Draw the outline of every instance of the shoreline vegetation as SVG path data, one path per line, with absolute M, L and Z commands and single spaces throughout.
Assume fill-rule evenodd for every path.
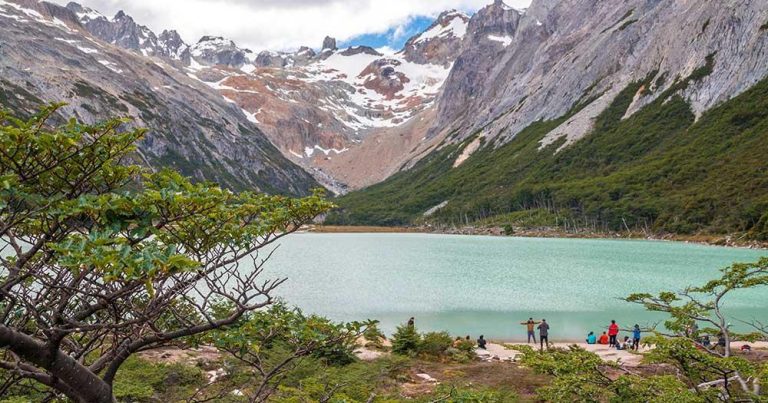
M 561 229 L 551 227 L 531 228 L 514 228 L 513 232 L 508 234 L 504 227 L 494 226 L 439 227 L 431 226 L 414 226 L 410 227 L 400 226 L 389 227 L 381 226 L 354 226 L 332 225 L 311 225 L 303 227 L 302 232 L 325 233 L 409 233 L 459 235 L 498 236 L 542 238 L 610 239 L 619 239 L 678 242 L 727 247 L 754 249 L 768 249 L 768 242 L 748 239 L 742 234 L 729 234 L 725 235 L 707 234 L 675 234 L 671 233 L 653 234 L 638 231 L 622 232 L 565 231 Z

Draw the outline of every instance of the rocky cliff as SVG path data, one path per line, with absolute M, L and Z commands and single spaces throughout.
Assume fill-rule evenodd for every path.
M 428 133 L 434 147 L 403 163 L 405 167 L 380 184 L 346 195 L 337 202 L 345 209 L 330 218 L 334 223 L 394 225 L 425 223 L 441 225 L 504 225 L 512 231 L 517 226 L 549 226 L 593 233 L 615 231 L 694 233 L 739 233 L 741 237 L 768 240 L 768 162 L 763 155 L 768 142 L 768 1 L 741 0 L 701 2 L 670 0 L 534 0 L 528 10 L 515 10 L 499 0 L 477 12 L 470 20 L 462 48 L 437 100 L 437 116 Z
M 487 139 L 499 137 L 502 143 L 511 140 L 523 129 L 539 119 L 556 119 L 582 101 L 584 109 L 552 132 L 541 143 L 545 145 L 564 137 L 568 145 L 587 135 L 591 129 L 594 118 L 605 109 L 628 84 L 652 75 L 652 87 L 640 92 L 627 110 L 628 116 L 651 102 L 698 69 L 711 68 L 711 73 L 676 91 L 690 103 L 696 115 L 746 90 L 764 77 L 768 71 L 768 36 L 762 27 L 768 16 L 768 3 L 763 1 L 735 0 L 712 2 L 623 0 L 614 2 L 594 0 L 534 0 L 526 11 L 514 10 L 499 0 L 481 10 L 470 19 L 466 40 L 439 99 L 439 114 L 431 134 L 454 132 L 453 138 L 460 140 L 481 130 Z

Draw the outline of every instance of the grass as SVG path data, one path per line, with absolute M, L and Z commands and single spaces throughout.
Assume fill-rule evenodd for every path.
M 477 151 L 458 168 L 451 165 L 466 143 L 448 145 L 426 157 L 410 170 L 398 173 L 384 182 L 339 198 L 336 202 L 342 208 L 329 216 L 327 224 L 405 226 L 427 222 L 445 225 L 464 225 L 468 223 L 501 223 L 517 213 L 544 209 L 562 217 L 578 218 L 583 224 L 605 231 L 646 229 L 679 234 L 705 233 L 709 234 L 746 233 L 753 239 L 768 239 L 768 165 L 760 150 L 768 149 L 768 80 L 762 81 L 746 92 L 708 111 L 696 121 L 689 105 L 676 93 L 711 74 L 716 55 L 711 53 L 700 67 L 684 80 L 678 80 L 654 101 L 627 119 L 621 120 L 635 95 L 642 87 L 649 88 L 655 74 L 629 85 L 597 119 L 594 132 L 555 155 L 559 143 L 539 151 L 539 141 L 568 117 L 534 123 L 517 135 L 515 139 L 497 148 L 488 146 Z M 446 206 L 427 219 L 422 216 L 424 211 L 447 200 Z

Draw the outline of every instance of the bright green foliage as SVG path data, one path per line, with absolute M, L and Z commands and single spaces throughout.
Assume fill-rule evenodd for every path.
M 114 395 L 119 400 L 128 400 L 134 402 L 153 402 L 165 398 L 177 398 L 183 396 L 191 396 L 199 387 L 207 382 L 201 370 L 192 366 L 177 364 L 169 365 L 154 363 L 138 358 L 131 358 L 119 369 L 114 386 Z
M 674 366 L 684 377 L 689 383 L 698 385 L 708 382 L 723 380 L 722 386 L 728 384 L 724 381 L 729 379 L 730 385 L 727 391 L 728 395 L 751 398 L 751 387 L 746 391 L 740 388 L 738 381 L 732 378 L 737 375 L 751 385 L 751 381 L 746 381 L 760 376 L 761 371 L 765 369 L 765 364 L 754 363 L 742 357 L 722 357 L 699 347 L 690 338 L 676 338 L 654 337 L 647 340 L 654 344 L 654 348 L 648 353 L 646 358 L 648 362 L 669 364 Z M 719 388 L 714 388 L 709 391 L 715 396 L 719 392 Z M 707 389 L 702 389 L 702 393 L 706 393 Z
M 444 355 L 449 348 L 452 347 L 453 340 L 449 333 L 442 331 L 444 332 L 429 332 L 423 335 L 421 342 L 418 348 L 418 351 L 423 354 L 433 356 L 439 356 Z
M 396 330 L 391 339 L 392 345 L 392 351 L 397 354 L 406 355 L 414 355 L 418 353 L 420 346 L 422 342 L 422 338 L 414 326 L 404 325 L 396 327 Z
M 768 335 L 764 332 L 757 328 L 755 333 L 737 335 L 729 329 L 730 321 L 724 315 L 721 308 L 726 301 L 729 294 L 743 289 L 764 287 L 768 286 L 768 258 L 762 258 L 758 261 L 753 263 L 736 263 L 721 270 L 722 276 L 717 279 L 709 281 L 702 286 L 689 287 L 679 292 L 660 292 L 657 296 L 646 293 L 633 294 L 627 297 L 626 301 L 643 305 L 647 310 L 667 313 L 671 316 L 665 323 L 665 328 L 679 335 L 683 335 L 695 323 L 703 323 L 708 327 L 700 330 L 698 335 L 708 334 L 712 336 L 724 335 L 728 341 L 736 339 L 747 340 L 765 339 Z M 730 351 L 726 348 L 725 355 L 730 355 Z
M 247 192 L 234 193 L 211 183 L 195 183 L 170 170 L 154 172 L 129 163 L 135 159 L 135 143 L 143 137 L 144 129 L 124 129 L 125 120 L 116 119 L 95 125 L 82 125 L 73 119 L 58 127 L 51 127 L 49 119 L 62 105 L 50 105 L 28 120 L 21 120 L 0 111 L 0 245 L 4 252 L 0 259 L 0 315 L 4 318 L 0 335 L 2 368 L 24 367 L 23 371 L 1 371 L 0 376 L 18 383 L 29 377 L 78 401 L 110 401 L 113 381 L 125 359 L 140 351 L 158 348 L 235 322 L 245 313 L 267 306 L 275 301 L 271 293 L 282 281 L 263 281 L 258 260 L 252 268 L 238 266 L 238 262 L 293 231 L 333 206 L 320 193 L 301 199 Z M 210 311 L 218 299 L 234 302 L 221 312 Z
M 366 342 L 366 347 L 370 347 L 378 349 L 383 349 L 383 341 L 385 340 L 385 336 L 379 328 L 377 324 L 373 323 L 367 327 L 363 333 L 363 337 L 365 338 Z
M 371 395 L 383 389 L 397 385 L 400 378 L 405 379 L 409 361 L 402 357 L 394 356 L 377 360 L 372 362 L 359 362 L 343 367 L 332 367 L 316 366 L 313 371 L 300 378 L 291 378 L 284 380 L 276 393 L 272 396 L 271 401 L 282 403 L 300 403 L 322 401 L 326 401 L 342 403 L 362 403 L 367 402 Z M 401 401 L 401 399 L 389 399 L 385 397 L 379 397 L 374 401 L 383 403 Z
M 574 345 L 567 350 L 557 349 L 538 351 L 528 346 L 514 346 L 514 349 L 522 352 L 521 364 L 539 373 L 553 376 L 552 383 L 538 390 L 538 394 L 541 399 L 548 402 L 576 401 L 599 402 L 603 401 L 618 402 L 704 402 L 705 400 L 691 392 L 686 384 L 672 376 L 651 376 L 643 377 L 632 375 L 622 375 L 615 379 L 608 376 L 609 370 L 618 365 L 605 362 L 597 355 Z
M 505 145 L 487 144 L 457 168 L 452 168 L 453 162 L 474 136 L 458 144 L 449 144 L 430 154 L 409 170 L 396 174 L 384 182 L 339 198 L 338 203 L 343 209 L 329 216 L 329 222 L 344 224 L 407 225 L 421 222 L 424 211 L 447 200 L 447 205 L 426 220 L 434 224 L 461 225 L 531 210 L 544 210 L 558 218 L 557 225 L 569 224 L 596 230 L 646 229 L 657 232 L 692 233 L 698 232 L 719 233 L 747 232 L 754 239 L 768 239 L 768 161 L 762 151 L 768 149 L 768 79 L 762 81 L 744 93 L 706 112 L 697 121 L 686 101 L 675 93 L 711 73 L 716 60 L 714 53 L 689 78 L 676 80 L 668 91 L 627 119 L 621 119 L 637 93 L 655 91 L 654 83 L 665 82 L 665 76 L 650 77 L 628 86 L 598 118 L 593 133 L 555 154 L 562 141 L 539 151 L 539 141 L 573 112 L 559 119 L 533 123 Z M 513 222 L 497 220 L 497 224 L 525 224 L 524 220 Z
M 514 392 L 501 389 L 473 388 L 469 386 L 440 385 L 432 395 L 427 398 L 420 398 L 417 402 L 430 402 L 465 403 L 507 403 L 519 401 L 518 397 Z
M 208 334 L 203 340 L 221 350 L 228 352 L 240 362 L 253 368 L 253 376 L 247 378 L 241 388 L 254 396 L 264 398 L 272 394 L 279 384 L 287 377 L 296 376 L 307 369 L 302 365 L 302 360 L 309 358 L 318 365 L 329 367 L 348 365 L 356 361 L 354 354 L 355 343 L 367 326 L 376 322 L 365 322 L 335 323 L 323 317 L 312 315 L 307 316 L 297 309 L 291 309 L 279 303 L 265 310 L 250 313 L 236 324 Z

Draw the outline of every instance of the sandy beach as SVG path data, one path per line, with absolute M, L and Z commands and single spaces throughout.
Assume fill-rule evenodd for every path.
M 627 366 L 636 366 L 640 364 L 644 353 L 650 350 L 653 346 L 640 346 L 639 351 L 625 350 L 620 350 L 604 345 L 596 344 L 592 345 L 581 342 L 582 343 L 555 342 L 557 343 L 550 343 L 550 348 L 566 348 L 575 345 L 596 354 L 606 361 L 617 362 Z M 539 344 L 516 343 L 512 342 L 502 344 L 495 342 L 488 343 L 487 350 L 478 349 L 476 350 L 479 357 L 487 359 L 497 359 L 503 361 L 515 361 L 520 352 L 504 346 L 521 345 L 526 345 L 538 347 Z M 749 344 L 753 349 L 759 349 L 763 350 L 768 349 L 768 342 L 757 342 L 753 343 L 741 342 L 732 342 L 731 345 L 734 351 L 739 350 L 743 344 Z

